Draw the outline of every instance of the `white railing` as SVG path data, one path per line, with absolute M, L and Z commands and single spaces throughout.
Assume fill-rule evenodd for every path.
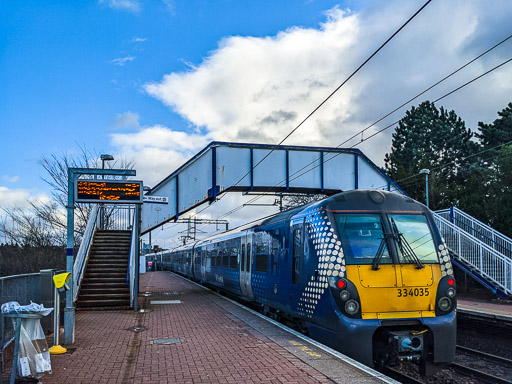
M 95 231 L 98 225 L 99 213 L 99 205 L 95 204 L 90 213 L 87 224 L 77 256 L 74 263 L 72 276 L 73 282 L 73 301 L 76 301 L 81 284 L 83 279 L 84 271 L 86 265 Z
M 133 223 L 134 209 L 135 205 L 120 205 L 110 204 L 112 205 L 105 204 L 103 207 L 103 218 L 101 219 L 103 224 L 103 228 L 107 230 L 126 230 L 130 229 Z
M 432 212 L 436 224 L 448 247 L 456 253 L 461 260 L 472 267 L 483 277 L 508 294 L 512 295 L 512 259 L 505 256 L 479 239 L 472 236 L 439 214 Z
M 131 236 L 130 251 L 129 261 L 128 276 L 130 288 L 130 305 L 133 309 L 135 306 L 135 302 L 137 299 L 136 289 L 137 289 L 136 281 L 136 277 L 138 274 L 137 265 L 136 261 L 139 256 L 139 224 L 137 218 L 136 211 L 136 207 L 132 212 Z
M 452 207 L 448 209 L 437 211 L 435 212 L 457 226 L 504 255 L 508 257 L 512 257 L 512 239 L 504 235 L 478 220 L 459 209 L 455 207 Z

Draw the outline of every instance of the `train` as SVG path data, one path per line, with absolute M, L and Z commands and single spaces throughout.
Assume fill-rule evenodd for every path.
M 292 325 L 314 339 L 368 366 L 380 369 L 406 361 L 417 362 L 421 374 L 428 374 L 451 362 L 455 356 L 456 326 L 456 285 L 447 247 L 437 228 L 428 207 L 404 195 L 380 190 L 355 190 L 338 193 L 322 200 L 291 209 L 184 246 L 157 254 L 162 269 L 172 271 L 252 305 L 266 315 Z

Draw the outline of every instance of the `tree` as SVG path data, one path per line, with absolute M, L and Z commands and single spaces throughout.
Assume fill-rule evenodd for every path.
M 57 245 L 62 246 L 66 244 L 67 219 L 66 212 L 68 189 L 68 168 L 99 168 L 101 164 L 100 156 L 96 153 L 92 153 L 85 148 L 80 148 L 81 152 L 78 156 L 73 156 L 66 153 L 60 156 L 52 155 L 42 157 L 39 162 L 47 175 L 41 179 L 52 187 L 52 195 L 53 199 L 45 202 L 28 200 L 29 208 L 11 207 L 3 208 L 4 220 L 0 222 L 0 231 L 11 243 L 26 246 Z M 79 245 L 86 226 L 89 215 L 92 208 L 92 204 L 75 204 L 75 246 Z M 105 163 L 107 168 L 133 169 L 134 161 L 120 160 Z M 115 211 L 111 209 L 106 211 L 107 218 Z M 91 175 L 83 175 L 84 178 L 95 178 Z
M 425 101 L 417 107 L 412 107 L 400 121 L 398 126 L 392 136 L 392 143 L 391 152 L 385 155 L 385 167 L 390 177 L 397 181 L 410 196 L 419 201 L 425 201 L 425 189 L 424 178 L 419 176 L 419 171 L 425 168 L 431 170 L 429 178 L 429 191 L 430 209 L 436 209 L 445 208 L 456 204 L 458 200 L 458 186 L 462 181 L 463 176 L 460 169 L 468 165 L 467 156 L 475 152 L 477 145 L 472 141 L 473 133 L 465 127 L 465 123 L 453 110 L 449 112 L 442 107 L 438 110 L 433 102 Z
M 506 143 L 512 144 L 512 101 L 502 111 L 498 112 L 499 118 L 489 125 L 482 122 L 478 123 L 480 133 L 476 133 L 476 137 L 479 138 L 481 145 L 484 149 L 490 149 Z
M 480 122 L 478 123 L 479 131 L 476 135 L 479 139 L 482 150 L 481 160 L 480 158 L 481 167 L 486 173 L 486 195 L 481 197 L 480 204 L 482 212 L 481 216 L 475 215 L 479 219 L 488 223 L 494 228 L 508 236 L 512 236 L 512 200 L 510 197 L 512 193 L 512 103 L 509 103 L 503 110 L 498 112 L 499 118 L 495 119 L 493 123 L 487 124 Z
M 283 195 L 283 204 L 282 206 L 283 210 L 287 210 L 317 201 L 321 200 L 326 198 L 327 196 L 323 194 L 295 194 L 291 195 Z

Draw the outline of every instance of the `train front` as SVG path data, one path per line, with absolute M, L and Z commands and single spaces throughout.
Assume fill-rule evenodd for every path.
M 343 351 L 370 366 L 392 366 L 403 360 L 418 362 L 422 371 L 451 362 L 455 353 L 456 325 L 456 291 L 454 275 L 448 251 L 432 219 L 431 214 L 425 206 L 407 197 L 387 192 L 373 191 L 355 191 L 338 195 L 326 201 L 326 215 L 341 245 L 338 255 L 344 264 L 337 277 L 328 276 L 329 286 L 335 305 L 338 324 L 339 345 Z

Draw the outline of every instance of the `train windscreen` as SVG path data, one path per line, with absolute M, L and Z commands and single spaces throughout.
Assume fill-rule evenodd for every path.
M 376 256 L 380 253 L 381 255 L 380 264 L 390 264 L 392 261 L 389 254 L 387 243 L 384 239 L 382 224 L 380 214 L 335 214 L 336 223 L 341 240 L 346 259 L 346 264 L 372 264 Z
M 402 234 L 402 235 L 414 253 L 418 260 L 422 263 L 437 263 L 439 262 L 436 250 L 430 229 L 424 215 L 404 215 L 390 214 L 388 217 L 392 224 L 397 225 L 395 230 Z M 410 262 L 400 247 L 398 247 L 400 264 L 406 264 Z

